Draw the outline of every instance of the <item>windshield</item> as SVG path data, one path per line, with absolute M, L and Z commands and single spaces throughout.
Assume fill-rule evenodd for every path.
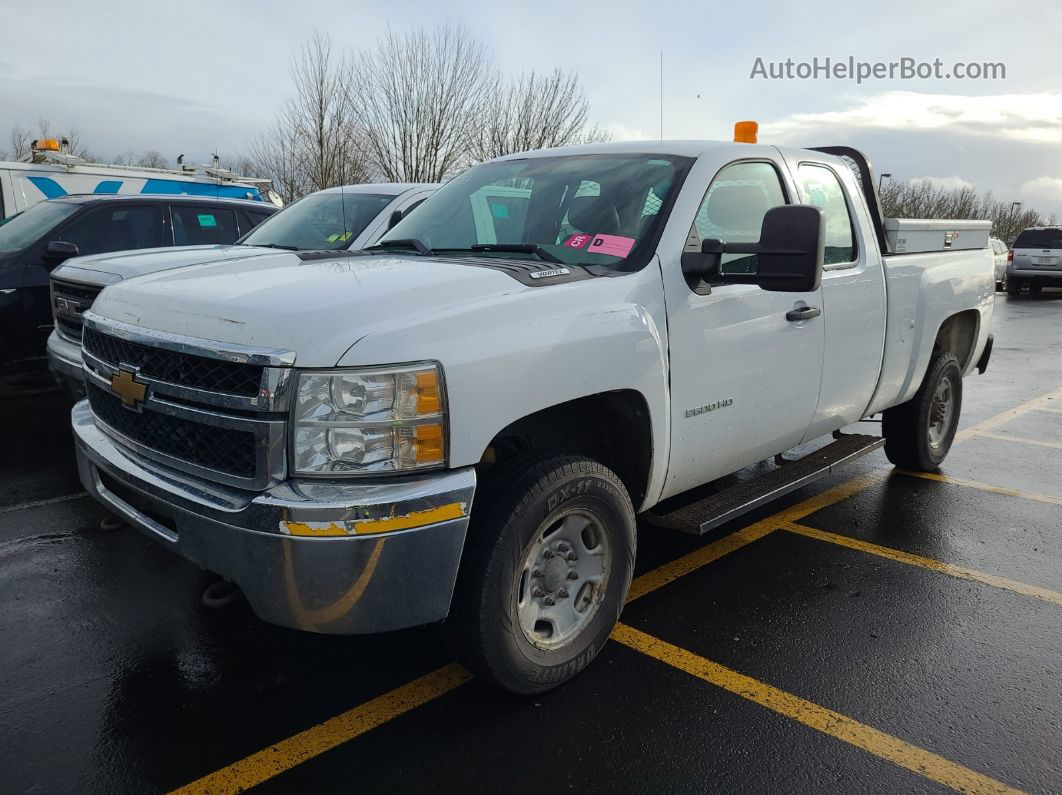
M 1057 249 L 1062 248 L 1062 229 L 1029 229 L 1021 232 L 1015 241 L 1013 248 Z
M 456 252 L 478 256 L 556 260 L 569 265 L 600 265 L 636 268 L 648 261 L 671 199 L 693 159 L 643 154 L 609 154 L 530 158 L 487 163 L 470 169 L 441 188 L 415 213 L 405 218 L 384 236 L 381 242 L 415 240 L 435 253 Z M 503 251 L 507 247 L 524 247 L 524 251 Z
M 5 253 L 19 252 L 36 242 L 63 220 L 78 211 L 80 205 L 61 202 L 46 202 L 39 203 L 17 215 L 12 217 L 0 226 L 0 252 Z
M 380 212 L 394 200 L 396 196 L 346 192 L 329 192 L 308 195 L 267 219 L 239 241 L 242 245 L 257 246 L 272 246 L 302 250 L 345 249 L 357 238 Z

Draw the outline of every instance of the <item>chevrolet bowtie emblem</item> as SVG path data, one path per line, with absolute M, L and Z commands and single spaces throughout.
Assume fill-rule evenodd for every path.
M 111 377 L 111 390 L 120 397 L 124 406 L 137 410 L 146 398 L 147 386 L 136 380 L 136 373 L 125 369 L 121 369 Z

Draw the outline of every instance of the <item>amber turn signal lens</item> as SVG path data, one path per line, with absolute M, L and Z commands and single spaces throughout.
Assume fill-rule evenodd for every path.
M 433 463 L 442 463 L 444 459 L 444 433 L 442 424 L 422 424 L 414 427 L 415 459 L 417 465 L 421 465 Z
M 416 374 L 417 415 L 422 416 L 436 414 L 441 412 L 441 392 L 437 374 L 434 370 Z

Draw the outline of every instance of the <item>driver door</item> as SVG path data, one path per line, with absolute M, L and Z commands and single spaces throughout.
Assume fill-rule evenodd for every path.
M 798 445 L 812 421 L 818 400 L 823 363 L 824 329 L 822 317 L 791 321 L 785 316 L 792 310 L 807 307 L 822 308 L 821 289 L 806 293 L 770 292 L 753 285 L 689 283 L 681 269 L 681 251 L 661 255 L 668 320 L 671 391 L 671 453 L 663 497 L 667 497 L 718 478 Z M 703 239 L 719 239 L 728 242 L 757 242 L 764 214 L 772 207 L 793 202 L 794 190 L 782 177 L 785 172 L 773 159 L 734 162 L 721 168 L 708 187 L 690 227 L 686 250 L 698 252 Z M 756 272 L 757 256 L 728 254 L 722 256 L 722 269 L 734 272 Z

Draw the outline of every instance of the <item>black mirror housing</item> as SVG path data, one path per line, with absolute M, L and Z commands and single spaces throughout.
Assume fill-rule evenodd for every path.
M 698 262 L 690 262 L 691 268 L 683 267 L 688 271 L 695 269 L 699 276 L 714 283 L 735 284 L 755 284 L 768 291 L 794 292 L 812 292 L 820 286 L 824 259 L 825 226 L 821 209 L 808 205 L 783 205 L 769 209 L 764 215 L 759 242 L 753 243 L 729 243 L 712 239 L 702 241 L 701 255 L 692 255 Z M 720 270 L 719 256 L 728 253 L 757 255 L 758 264 L 756 273 L 727 273 Z
M 46 261 L 58 263 L 73 257 L 79 256 L 79 250 L 77 245 L 66 241 L 57 240 L 53 240 L 48 243 L 44 253 L 44 258 Z
M 387 230 L 389 231 L 394 228 L 403 217 L 403 213 L 401 209 L 396 209 L 391 213 L 388 221 Z

